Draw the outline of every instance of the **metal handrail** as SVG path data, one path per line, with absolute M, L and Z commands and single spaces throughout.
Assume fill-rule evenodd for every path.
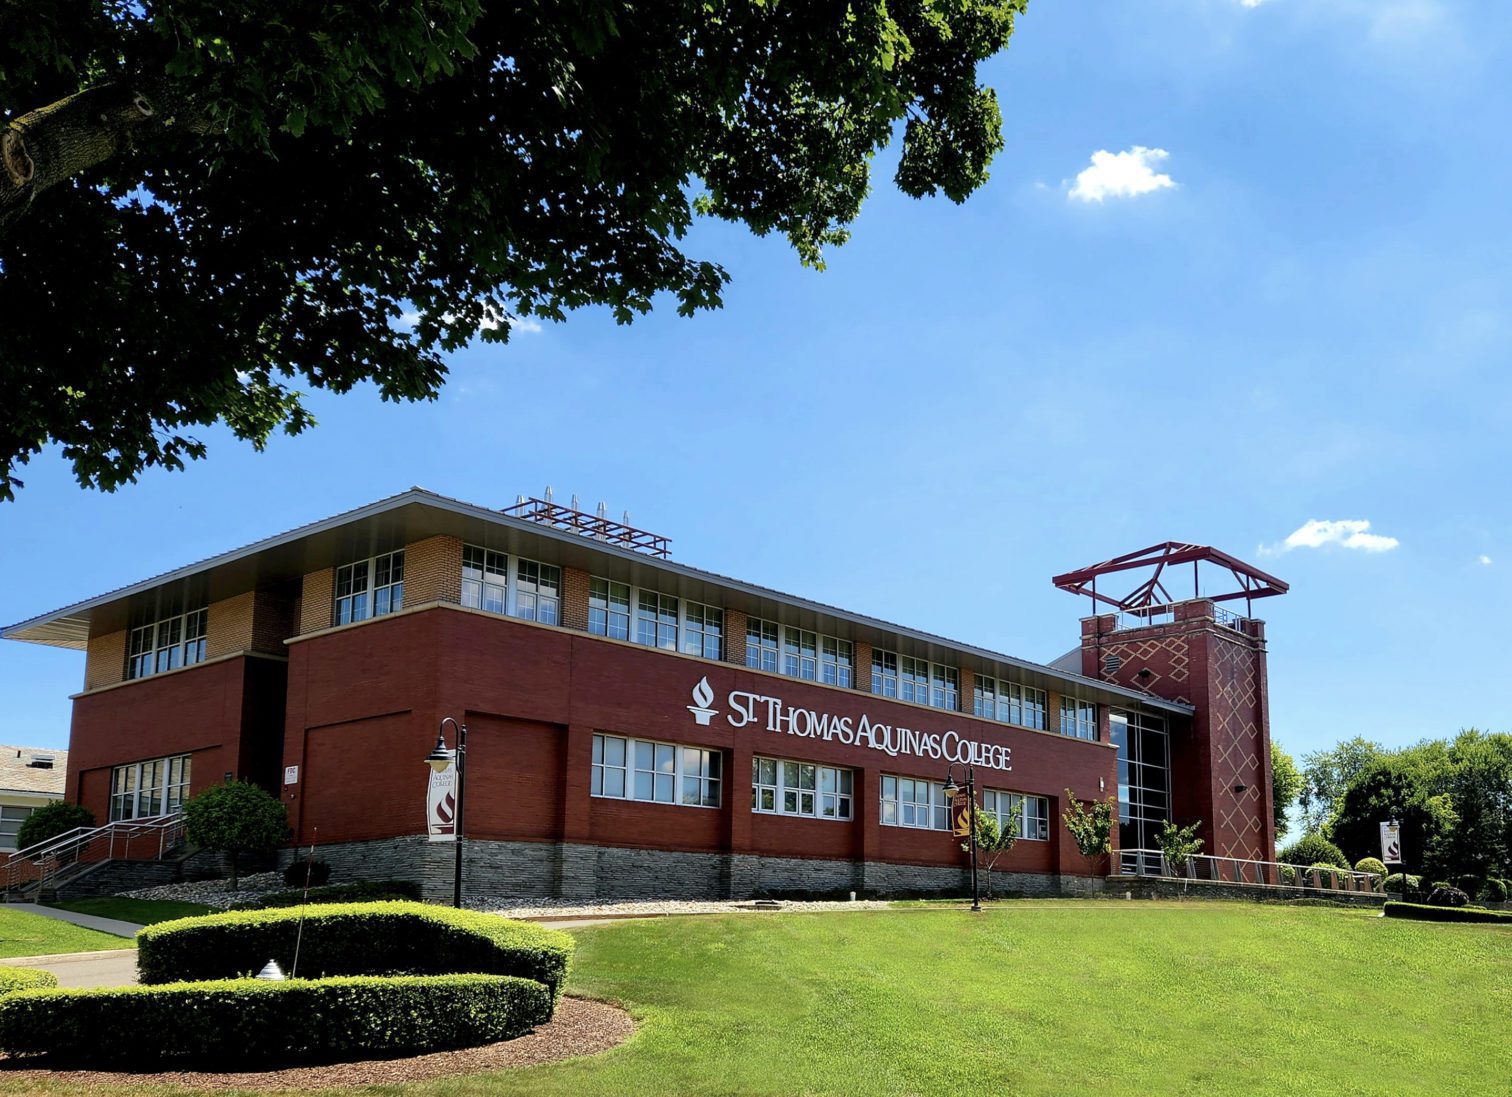
M 1129 849 L 1120 851 L 1120 875 L 1150 876 L 1165 879 L 1245 884 L 1270 887 L 1296 887 L 1324 891 L 1338 891 L 1359 894 L 1383 894 L 1384 878 L 1379 874 L 1326 866 L 1320 868 L 1243 858 L 1198 854 L 1191 856 L 1180 870 L 1171 865 L 1161 850 Z
M 48 840 L 10 854 L 0 866 L 0 883 L 8 900 L 12 890 L 36 884 L 41 889 L 56 881 L 61 873 L 71 866 L 120 857 L 131 858 L 134 843 L 139 859 L 160 860 L 179 843 L 183 828 L 182 813 L 175 813 L 143 819 L 114 821 L 98 827 L 78 827 Z

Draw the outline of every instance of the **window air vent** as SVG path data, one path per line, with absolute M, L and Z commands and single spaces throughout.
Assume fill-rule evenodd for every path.
M 1109 674 L 1116 673 L 1120 668 L 1122 664 L 1121 656 L 1116 653 L 1111 653 L 1105 656 L 1103 665 L 1104 673 Z
M 55 762 L 55 757 L 48 755 L 37 755 L 33 754 L 27 764 L 28 768 L 49 769 L 54 768 Z

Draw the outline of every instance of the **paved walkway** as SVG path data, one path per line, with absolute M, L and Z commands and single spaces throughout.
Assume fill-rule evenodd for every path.
M 125 938 L 134 938 L 142 925 L 121 920 L 106 918 L 30 903 L 7 904 L 6 909 L 44 916 Z
M 137 952 L 133 948 L 107 951 L 11 958 L 4 959 L 0 964 L 17 967 L 38 968 L 50 971 L 58 977 L 60 986 L 71 987 L 121 986 L 137 983 Z

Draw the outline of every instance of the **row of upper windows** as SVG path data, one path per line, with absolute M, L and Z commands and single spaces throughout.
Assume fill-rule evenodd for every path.
M 721 806 L 722 754 L 716 750 L 596 733 L 592 746 L 591 794 L 596 797 L 717 808 Z M 760 756 L 752 758 L 752 812 L 844 821 L 853 819 L 854 772 L 850 769 Z M 883 774 L 880 787 L 882 825 L 950 831 L 949 804 L 942 783 Z M 1049 840 L 1049 801 L 1043 797 L 990 789 L 984 790 L 980 812 L 993 815 L 1001 827 L 1027 840 Z

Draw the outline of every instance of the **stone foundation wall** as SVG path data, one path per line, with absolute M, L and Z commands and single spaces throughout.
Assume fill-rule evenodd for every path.
M 1385 900 L 1384 895 L 1325 891 L 1295 887 L 1279 887 L 1206 881 L 1182 881 L 1130 876 L 1113 876 L 1103 881 L 1106 897 L 1115 898 L 1146 899 L 1194 898 L 1201 899 L 1231 899 L 1247 901 L 1278 901 L 1315 900 L 1343 905 L 1382 906 Z

